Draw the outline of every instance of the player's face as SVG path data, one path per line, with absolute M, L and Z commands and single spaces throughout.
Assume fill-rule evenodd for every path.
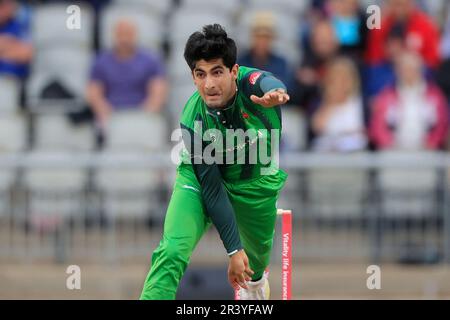
M 201 96 L 207 105 L 211 108 L 223 108 L 227 103 L 236 93 L 236 82 L 238 71 L 238 66 L 236 63 L 231 70 L 224 65 L 221 58 L 207 61 L 203 60 L 198 61 L 193 71 L 192 71 L 194 82 Z

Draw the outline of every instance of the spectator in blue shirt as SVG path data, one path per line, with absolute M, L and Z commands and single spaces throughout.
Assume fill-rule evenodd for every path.
M 30 42 L 29 35 L 29 25 L 27 19 L 22 19 L 23 16 L 20 13 L 19 5 L 16 0 L 0 0 L 0 75 L 11 75 L 20 78 L 26 77 L 28 73 L 28 65 L 32 58 L 33 54 L 33 48 Z

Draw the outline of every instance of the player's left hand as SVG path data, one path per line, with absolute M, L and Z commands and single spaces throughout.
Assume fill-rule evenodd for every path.
M 273 106 L 285 104 L 290 98 L 289 96 L 284 89 L 277 89 L 277 90 L 269 92 L 268 92 L 261 97 L 257 97 L 256 95 L 251 95 L 250 98 L 253 102 L 263 106 L 264 107 L 273 107 Z

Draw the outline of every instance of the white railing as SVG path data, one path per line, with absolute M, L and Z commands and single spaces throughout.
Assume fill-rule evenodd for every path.
M 170 152 L 148 153 L 42 153 L 31 153 L 0 156 L 0 171 L 13 173 L 14 181 L 6 188 L 0 185 L 0 227 L 0 258 L 28 259 L 53 256 L 60 260 L 72 255 L 111 259 L 138 256 L 148 256 L 159 240 L 165 210 L 170 195 L 176 165 L 171 161 Z M 443 261 L 450 262 L 450 214 L 448 196 L 449 189 L 447 172 L 450 167 L 450 154 L 443 153 L 376 153 L 338 154 L 296 153 L 280 155 L 280 167 L 289 172 L 288 184 L 280 196 L 281 207 L 292 209 L 294 217 L 294 258 L 315 259 L 347 258 L 420 260 L 424 262 Z M 134 169 L 150 170 L 164 176 L 154 186 L 133 190 L 120 189 L 107 193 L 93 182 L 95 173 L 102 169 L 108 169 L 119 172 Z M 60 169 L 79 169 L 88 176 L 81 188 L 66 190 L 53 186 L 54 179 L 31 187 L 26 182 L 26 173 L 38 169 L 56 172 Z M 222 259 L 222 246 L 216 234 L 210 231 L 208 245 L 199 244 L 198 257 L 210 261 L 213 256 Z M 41 210 L 51 216 L 39 216 Z

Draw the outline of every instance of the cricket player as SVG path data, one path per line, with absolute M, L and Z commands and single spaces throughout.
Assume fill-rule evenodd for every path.
M 236 44 L 219 24 L 204 26 L 202 32 L 195 32 L 189 38 L 185 46 L 184 57 L 191 70 L 197 90 L 188 100 L 182 112 L 180 123 L 183 134 L 184 148 L 181 155 L 182 160 L 177 169 L 177 176 L 165 219 L 163 236 L 158 248 L 153 252 L 151 268 L 146 278 L 140 299 L 175 299 L 178 286 L 198 242 L 212 224 L 216 227 L 229 258 L 228 279 L 232 287 L 238 291 L 242 300 L 269 300 L 269 283 L 264 271 L 268 267 L 271 253 L 276 221 L 276 203 L 281 189 L 287 178 L 287 174 L 279 169 L 271 150 L 280 142 L 281 118 L 280 106 L 289 100 L 285 85 L 271 74 L 260 70 L 236 65 Z M 250 155 L 260 143 L 270 156 L 269 161 L 262 161 L 261 154 L 254 157 Z M 250 133 L 242 139 L 231 137 L 229 133 L 239 130 Z M 212 154 L 215 161 L 211 161 L 205 154 Z M 207 132 L 213 132 L 208 137 Z

